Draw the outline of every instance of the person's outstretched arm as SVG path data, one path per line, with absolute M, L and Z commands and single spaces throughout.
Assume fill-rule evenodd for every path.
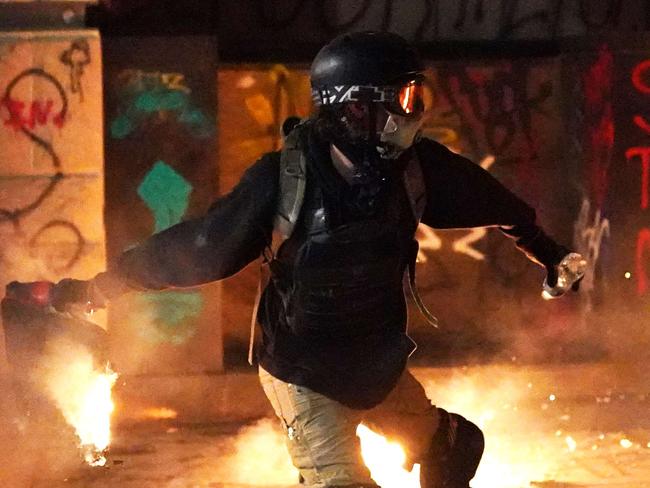
M 556 284 L 559 267 L 571 253 L 569 249 L 557 243 L 544 232 L 536 223 L 535 211 L 481 167 L 465 158 L 452 152 L 444 146 L 429 139 L 422 139 L 417 145 L 417 152 L 420 160 L 426 187 L 427 202 L 421 222 L 431 227 L 442 229 L 484 227 L 497 227 L 508 236 L 515 239 L 516 245 L 532 260 L 544 266 L 547 271 L 547 282 L 552 288 Z
M 131 290 L 158 290 L 181 287 L 191 287 L 226 278 L 234 274 L 259 256 L 271 237 L 278 188 L 279 158 L 277 152 L 266 155 L 249 168 L 235 188 L 228 194 L 217 200 L 203 217 L 182 222 L 150 237 L 139 245 L 125 252 L 103 273 L 88 281 L 69 279 L 62 280 L 54 287 L 55 305 L 63 306 L 67 303 L 88 301 L 102 307 L 105 301 Z

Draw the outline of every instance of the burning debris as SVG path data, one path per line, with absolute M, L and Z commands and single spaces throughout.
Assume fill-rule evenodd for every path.
M 6 298 L 2 300 L 2 315 L 8 358 L 12 369 L 16 391 L 22 413 L 27 417 L 38 417 L 45 405 L 56 407 L 67 423 L 75 430 L 84 459 L 90 466 L 103 466 L 107 463 L 105 455 L 110 443 L 110 417 L 114 407 L 111 397 L 111 391 L 118 375 L 111 370 L 106 357 L 106 333 L 102 328 L 78 314 L 57 312 L 51 305 L 50 295 L 51 287 L 46 281 L 27 284 L 12 283 L 7 288 Z
M 97 367 L 91 354 L 84 346 L 62 339 L 48 343 L 39 365 L 34 372 L 33 377 L 64 417 L 67 423 L 73 427 L 80 442 L 79 446 L 86 462 L 92 466 L 104 466 L 107 462 L 105 455 L 110 443 L 110 417 L 114 407 L 111 397 L 111 391 L 117 377 L 108 364 L 102 367 Z

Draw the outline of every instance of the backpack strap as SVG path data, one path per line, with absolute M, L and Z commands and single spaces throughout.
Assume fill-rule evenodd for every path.
M 264 259 L 260 267 L 260 275 L 257 288 L 256 295 L 251 318 L 249 342 L 248 357 L 248 362 L 252 367 L 254 358 L 254 345 L 258 311 L 261 300 L 262 294 L 269 282 L 270 278 L 270 273 L 266 259 Z
M 265 250 L 260 270 L 260 274 L 251 322 L 248 356 L 249 365 L 253 365 L 254 342 L 257 317 L 262 294 L 270 279 L 269 263 L 273 260 L 281 244 L 291 236 L 298 220 L 304 199 L 306 184 L 306 158 L 300 145 L 300 130 L 294 130 L 301 124 L 297 124 L 292 128 L 290 133 L 284 137 L 284 143 L 280 156 L 279 187 L 278 201 L 273 224 L 272 240 Z
M 304 199 L 306 184 L 306 157 L 300 145 L 300 130 L 293 130 L 287 137 L 281 153 L 279 184 L 280 193 L 274 223 L 274 229 L 285 239 L 290 237 L 297 222 Z

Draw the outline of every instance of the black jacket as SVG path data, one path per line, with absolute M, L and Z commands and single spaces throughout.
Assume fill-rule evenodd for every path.
M 162 289 L 176 287 L 188 287 L 227 278 L 261 255 L 270 240 L 277 199 L 280 159 L 277 151 L 265 155 L 248 170 L 232 192 L 216 201 L 204 217 L 183 222 L 151 237 L 141 245 L 124 253 L 116 264 L 109 272 L 133 289 Z M 359 381 L 345 372 L 358 368 L 371 368 L 381 362 L 382 355 L 393 354 L 404 360 L 391 363 L 404 367 L 411 345 L 405 333 L 405 313 L 397 317 L 390 334 L 383 337 L 359 338 L 358 343 L 314 342 L 293 336 L 288 328 L 280 305 L 272 293 L 266 293 L 258 317 L 263 329 L 262 345 L 258 355 L 259 363 L 273 375 L 287 382 L 303 385 L 353 407 L 368 408 L 380 402 L 392 387 L 401 371 L 390 371 L 384 374 L 375 366 L 376 381 Z M 535 212 L 482 168 L 432 140 L 422 139 L 416 143 L 425 183 L 427 202 L 421 221 L 428 226 L 439 229 L 497 226 L 508 228 L 507 233 L 517 239 L 517 244 L 533 258 L 546 265 L 558 263 L 566 250 L 546 237 L 535 224 Z

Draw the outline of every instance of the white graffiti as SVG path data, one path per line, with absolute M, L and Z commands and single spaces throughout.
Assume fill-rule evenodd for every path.
M 428 261 L 428 257 L 424 251 L 439 251 L 442 247 L 442 239 L 438 237 L 434 230 L 427 226 L 420 223 L 417 230 L 417 238 L 419 245 L 419 249 L 417 258 L 417 262 L 421 263 L 425 263 Z
M 481 240 L 487 233 L 487 228 L 476 228 L 469 229 L 467 234 L 453 241 L 451 246 L 454 252 L 465 255 L 473 259 L 480 261 L 485 260 L 485 255 L 471 245 Z M 443 248 L 443 241 L 434 230 L 420 223 L 418 229 L 418 233 L 417 237 L 420 247 L 418 254 L 417 261 L 421 263 L 426 263 L 428 259 L 425 251 L 437 251 Z M 480 166 L 487 171 L 495 162 L 495 157 L 492 155 L 488 155 L 481 161 Z
M 455 252 L 466 255 L 476 260 L 481 261 L 485 259 L 485 255 L 470 245 L 479 241 L 487 234 L 487 230 L 484 228 L 478 228 L 470 230 L 470 233 L 456 240 L 452 244 L 452 248 Z
M 610 223 L 608 219 L 602 218 L 600 209 L 596 210 L 592 221 L 590 220 L 591 210 L 591 202 L 585 198 L 582 203 L 578 218 L 574 226 L 574 243 L 576 250 L 582 254 L 587 259 L 588 265 L 586 272 L 581 284 L 581 289 L 585 291 L 589 298 L 590 292 L 594 290 L 595 271 L 600 255 L 602 239 L 610 236 Z

